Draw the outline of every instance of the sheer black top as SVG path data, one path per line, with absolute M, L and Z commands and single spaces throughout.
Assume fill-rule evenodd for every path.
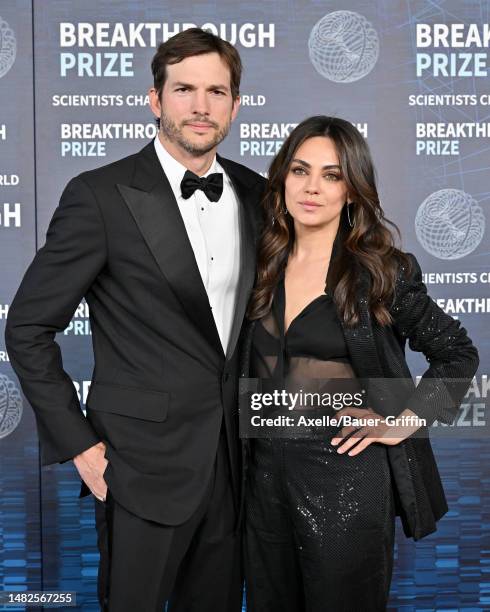
M 307 378 L 323 378 L 350 373 L 349 377 L 353 376 L 350 366 L 350 361 L 342 329 L 331 294 L 328 290 L 313 300 L 291 321 L 288 329 L 284 335 L 285 293 L 284 280 L 282 277 L 276 289 L 271 312 L 259 321 L 255 330 L 252 348 L 253 356 L 252 360 L 253 376 L 264 378 L 290 376 L 300 369 Z
M 276 288 L 271 311 L 257 323 L 253 337 L 251 359 L 251 377 L 262 380 L 262 391 L 283 388 L 294 393 L 300 390 L 310 392 L 334 392 L 339 390 L 339 379 L 355 379 L 341 325 L 332 295 L 328 289 L 308 304 L 291 322 L 288 329 L 284 334 L 285 292 L 283 277 Z M 341 383 L 341 388 L 349 392 L 358 390 L 357 380 Z M 298 405 L 295 409 L 306 409 L 306 407 Z

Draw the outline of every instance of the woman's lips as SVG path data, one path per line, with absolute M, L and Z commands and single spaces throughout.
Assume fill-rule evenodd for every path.
M 317 203 L 309 201 L 302 201 L 304 202 L 299 202 L 299 204 L 304 210 L 309 211 L 314 211 L 318 209 L 321 205 Z

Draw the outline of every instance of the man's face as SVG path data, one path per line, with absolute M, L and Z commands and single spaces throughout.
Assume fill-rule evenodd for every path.
M 160 117 L 160 128 L 164 137 L 176 146 L 193 155 L 200 156 L 214 149 L 228 134 L 231 123 L 237 115 L 240 99 L 233 100 L 230 85 L 230 70 L 218 53 L 212 53 L 189 57 L 178 63 L 167 66 L 167 78 L 159 101 L 155 89 L 150 90 L 150 104 L 155 115 Z

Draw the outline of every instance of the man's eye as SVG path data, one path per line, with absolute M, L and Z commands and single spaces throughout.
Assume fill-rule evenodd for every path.
M 186 87 L 179 87 L 181 88 L 177 88 L 176 91 L 186 91 L 189 89 Z
M 221 95 L 225 95 L 225 93 L 223 91 L 219 90 L 213 90 L 213 94 L 214 93 Z

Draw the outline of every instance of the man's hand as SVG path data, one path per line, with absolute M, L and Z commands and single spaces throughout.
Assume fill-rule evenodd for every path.
M 93 446 L 74 457 L 73 461 L 81 477 L 91 491 L 93 495 L 101 501 L 105 501 L 107 493 L 107 485 L 103 477 L 104 472 L 108 463 L 104 456 L 106 447 L 102 441 Z

